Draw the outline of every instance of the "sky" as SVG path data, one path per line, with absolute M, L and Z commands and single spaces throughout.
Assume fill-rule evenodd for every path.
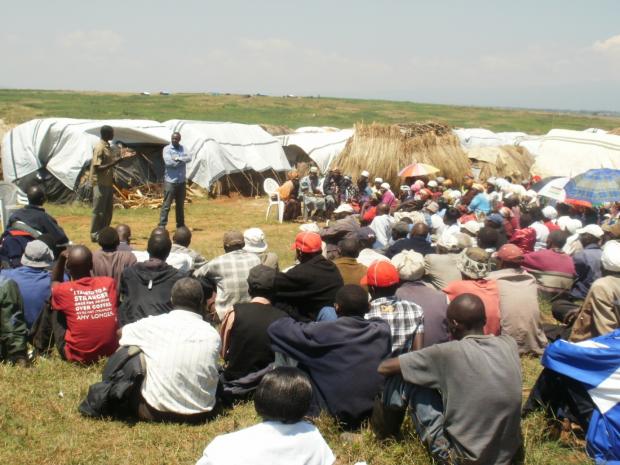
M 141 92 L 148 91 L 285 94 L 399 100 L 434 103 L 571 110 L 620 111 L 620 0 L 491 0 L 393 1 L 389 0 L 239 1 L 179 0 L 175 2 L 133 0 L 96 2 L 80 0 L 32 0 L 3 6 L 3 19 L 0 31 L 0 88 L 56 89 Z

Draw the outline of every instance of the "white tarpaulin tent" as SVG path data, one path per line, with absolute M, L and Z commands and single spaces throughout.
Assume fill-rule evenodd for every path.
M 597 132 L 597 133 L 556 129 L 551 131 L 542 139 L 535 162 L 531 169 L 531 174 L 543 177 L 558 176 L 573 177 L 591 169 L 601 168 L 620 169 L 620 136 Z
M 251 125 L 223 122 L 209 122 L 185 120 L 170 120 L 162 123 L 171 130 L 181 132 L 181 144 L 194 156 L 187 169 L 188 178 L 205 188 L 210 188 L 212 184 L 222 177 L 231 174 L 248 170 L 253 170 L 260 173 L 270 170 L 277 171 L 289 171 L 290 167 L 285 154 L 278 140 L 257 125 Z
M 466 150 L 478 147 L 498 146 L 507 145 L 516 145 L 517 142 L 523 138 L 527 137 L 527 134 L 520 132 L 505 132 L 495 133 L 487 129 L 479 128 L 458 128 L 453 130 L 453 133 L 459 138 L 462 148 Z
M 2 165 L 5 181 L 14 182 L 44 168 L 70 190 L 74 190 L 83 168 L 90 163 L 94 147 L 98 141 L 100 128 L 105 124 L 114 127 L 114 139 L 129 144 L 168 144 L 170 139 L 170 130 L 157 121 L 141 120 L 83 120 L 63 118 L 45 118 L 32 120 L 17 126 L 5 135 L 2 142 Z
M 282 146 L 289 146 L 294 145 L 300 147 L 317 165 L 321 172 L 326 172 L 332 162 L 344 149 L 348 140 L 352 137 L 354 133 L 353 129 L 346 129 L 342 130 L 317 132 L 302 132 L 281 136 L 277 136 Z

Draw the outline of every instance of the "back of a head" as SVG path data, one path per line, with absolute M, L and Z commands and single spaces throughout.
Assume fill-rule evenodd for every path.
M 103 125 L 100 129 L 100 135 L 102 139 L 107 140 L 111 139 L 113 136 L 114 131 L 112 127 L 108 125 Z
M 484 303 L 478 296 L 469 293 L 465 293 L 458 296 L 450 302 L 447 311 L 447 318 L 456 322 L 463 326 L 466 330 L 478 329 L 482 330 L 486 323 L 486 317 Z
M 195 278 L 186 277 L 179 280 L 174 284 L 171 290 L 171 302 L 174 308 L 178 308 L 192 311 L 196 313 L 201 313 L 204 300 L 204 296 L 203 287 L 199 280 Z
M 97 239 L 98 243 L 104 251 L 114 251 L 119 246 L 120 240 L 116 229 L 108 226 L 104 228 L 99 231 Z
M 161 234 L 152 234 L 148 241 L 147 248 L 148 253 L 150 258 L 156 258 L 165 261 L 169 256 L 172 244 L 170 239 L 167 235 Z
M 444 222 L 447 224 L 451 224 L 457 221 L 458 219 L 461 215 L 457 208 L 451 207 L 446 210 L 446 212 L 444 216 Z
M 392 228 L 392 236 L 393 240 L 397 240 L 405 238 L 409 235 L 409 226 L 406 222 L 399 221 L 399 222 L 395 224 Z
M 520 224 L 521 228 L 526 228 L 530 226 L 535 221 L 530 213 L 522 213 L 520 217 Z
M 90 272 L 92 269 L 93 263 L 92 258 L 92 254 L 89 248 L 83 245 L 77 245 L 71 247 L 68 252 L 67 267 L 69 273 L 72 277 L 77 279 L 90 276 Z
M 176 229 L 173 238 L 173 242 L 184 247 L 188 247 L 191 243 L 192 235 L 190 229 L 185 226 L 181 226 Z
M 277 421 L 289 424 L 301 421 L 308 411 L 312 397 L 312 386 L 306 374 L 297 368 L 289 367 L 279 367 L 265 374 L 258 386 L 254 398 L 256 413 L 265 421 Z
M 249 273 L 247 280 L 248 286 L 248 290 L 250 297 L 264 297 L 270 299 L 275 295 L 275 280 L 277 272 L 274 268 L 261 264 L 252 268 Z
M 170 237 L 170 233 L 169 232 L 165 227 L 162 226 L 158 226 L 152 230 L 150 234 L 151 237 L 157 235 L 162 235 L 168 237 Z
M 566 216 L 570 215 L 571 211 L 571 207 L 569 204 L 563 203 L 557 203 L 555 207 L 556 210 L 558 214 L 558 216 Z
M 561 249 L 565 246 L 567 240 L 570 235 L 568 232 L 560 230 L 555 230 L 550 232 L 547 240 L 550 248 Z
M 226 232 L 223 237 L 223 247 L 226 252 L 229 252 L 243 249 L 245 245 L 245 240 L 243 235 L 240 231 L 232 230 Z
M 545 219 L 545 218 L 540 207 L 533 207 L 529 209 L 529 214 L 531 215 L 533 222 L 542 221 Z
M 389 213 L 390 209 L 390 208 L 387 204 L 381 203 L 377 205 L 377 215 L 384 215 Z
M 478 247 L 483 249 L 487 249 L 491 248 L 496 249 L 498 244 L 499 236 L 498 231 L 493 228 L 484 226 L 480 229 L 478 233 L 477 238 Z
M 352 284 L 346 284 L 337 293 L 335 297 L 335 302 L 337 306 L 338 314 L 342 316 L 364 316 L 369 310 L 368 293 L 363 288 L 358 285 Z
M 341 257 L 357 258 L 361 249 L 361 245 L 359 240 L 355 238 L 344 238 L 338 245 Z
M 413 227 L 411 234 L 412 237 L 425 237 L 427 236 L 429 232 L 429 228 L 427 224 L 423 223 L 416 223 Z
M 513 208 L 519 205 L 519 199 L 516 197 L 508 197 L 504 199 L 504 205 L 509 208 Z
M 116 230 L 120 241 L 127 242 L 130 240 L 131 236 L 131 228 L 126 224 L 120 224 L 116 226 Z
M 46 199 L 46 194 L 44 189 L 41 185 L 35 184 L 28 188 L 26 193 L 27 195 L 29 205 L 41 206 L 45 203 Z

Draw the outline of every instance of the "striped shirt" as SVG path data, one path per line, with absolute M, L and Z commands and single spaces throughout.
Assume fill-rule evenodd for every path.
M 166 314 L 148 317 L 124 326 L 119 344 L 126 346 L 133 345 L 139 347 L 145 355 L 147 373 L 141 389 L 142 396 L 151 407 L 162 412 L 171 412 L 187 415 L 211 411 L 215 405 L 218 380 L 218 365 L 220 338 L 216 330 L 196 313 L 180 309 L 175 309 Z

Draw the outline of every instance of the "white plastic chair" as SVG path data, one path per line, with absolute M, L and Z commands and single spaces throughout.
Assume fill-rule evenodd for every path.
M 283 219 L 285 204 L 281 199 L 278 191 L 279 185 L 275 179 L 271 178 L 266 178 L 263 183 L 263 189 L 269 200 L 265 219 L 267 220 L 269 216 L 270 210 L 272 206 L 276 206 L 278 213 L 278 219 L 281 224 Z

